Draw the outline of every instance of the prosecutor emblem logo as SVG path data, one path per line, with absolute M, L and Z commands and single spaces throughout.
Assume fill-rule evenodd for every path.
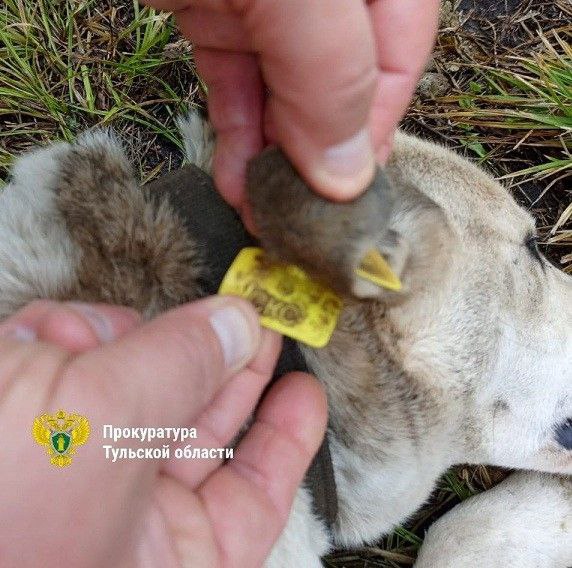
M 44 446 L 50 458 L 50 462 L 56 467 L 66 467 L 72 463 L 72 457 L 75 453 L 77 447 L 86 443 L 90 434 L 90 425 L 86 418 L 77 414 L 68 414 L 60 409 L 55 415 L 44 414 L 34 419 L 32 430 L 33 438 L 38 444 Z

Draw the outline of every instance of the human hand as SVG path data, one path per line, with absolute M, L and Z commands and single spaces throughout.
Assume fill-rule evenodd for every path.
M 302 373 L 290 374 L 273 386 L 257 411 L 255 421 L 227 464 L 216 459 L 120 460 L 114 463 L 104 458 L 102 431 L 104 423 L 127 427 L 154 426 L 197 427 L 199 448 L 220 448 L 228 444 L 252 410 L 270 378 L 281 345 L 277 334 L 260 329 L 254 308 L 237 298 L 214 297 L 181 307 L 143 324 L 132 310 L 112 306 L 34 302 L 0 325 L 0 427 L 5 441 L 0 464 L 0 494 L 4 521 L 0 535 L 3 567 L 67 564 L 75 568 L 110 566 L 148 567 L 195 566 L 260 566 L 284 526 L 294 494 L 322 438 L 326 420 L 325 398 L 317 381 Z M 86 416 L 91 424 L 91 438 L 78 449 L 71 465 L 63 469 L 55 468 L 30 434 L 34 417 L 61 409 Z M 155 442 L 161 448 L 164 439 Z
M 384 163 L 391 149 L 393 133 L 407 106 L 432 47 L 438 15 L 439 0 L 289 0 L 143 0 L 146 4 L 174 12 L 182 33 L 193 41 L 198 70 L 209 88 L 209 115 L 218 136 L 214 162 L 214 175 L 218 188 L 230 204 L 241 210 L 245 204 L 244 184 L 246 163 L 269 142 L 279 144 L 316 192 L 335 200 L 350 199 L 362 192 L 372 178 L 375 159 Z

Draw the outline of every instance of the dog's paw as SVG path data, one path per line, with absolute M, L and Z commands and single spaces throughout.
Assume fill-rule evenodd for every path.
M 247 174 L 248 197 L 253 210 L 254 220 L 260 240 L 267 251 L 275 260 L 296 264 L 343 295 L 351 295 L 361 298 L 380 296 L 380 288 L 356 272 L 371 253 L 380 252 L 390 237 L 384 229 L 387 225 L 394 199 L 393 191 L 387 178 L 379 167 L 372 183 L 362 195 L 351 202 L 337 203 L 322 198 L 311 190 L 279 149 L 269 148 L 249 163 Z
M 483 566 L 490 568 L 566 568 L 572 565 L 572 542 L 569 537 L 569 527 L 572 521 L 572 482 L 570 478 L 554 476 L 532 472 L 521 472 L 512 474 L 497 486 L 458 505 L 432 525 L 427 534 L 415 568 L 479 568 Z

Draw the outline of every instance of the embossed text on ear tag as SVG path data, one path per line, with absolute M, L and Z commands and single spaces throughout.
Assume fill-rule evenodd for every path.
M 380 253 L 375 248 L 366 253 L 360 265 L 356 270 L 356 274 L 360 277 L 372 282 L 377 285 L 384 288 L 395 291 L 401 290 L 402 286 L 400 279 L 395 274 L 387 262 Z
M 219 294 L 240 296 L 251 301 L 260 315 L 261 324 L 294 339 L 315 348 L 323 347 L 328 343 L 336 325 L 342 306 L 342 301 L 335 293 L 313 280 L 302 270 L 296 266 L 270 263 L 262 249 L 255 247 L 249 247 L 241 250 L 226 274 L 219 288 Z

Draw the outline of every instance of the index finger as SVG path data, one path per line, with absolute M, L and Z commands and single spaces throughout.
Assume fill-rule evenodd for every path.
M 374 0 L 369 6 L 376 40 L 377 60 L 379 71 L 378 89 L 372 108 L 372 137 L 377 158 L 384 163 L 391 149 L 392 136 L 408 106 L 419 78 L 423 71 L 432 49 L 437 28 L 440 1 L 436 0 Z

